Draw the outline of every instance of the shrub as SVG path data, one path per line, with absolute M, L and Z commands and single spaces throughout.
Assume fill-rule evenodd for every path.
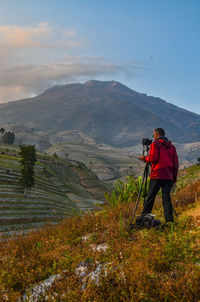
M 106 200 L 110 205 L 115 206 L 120 204 L 132 202 L 136 200 L 138 193 L 142 183 L 142 177 L 138 177 L 136 180 L 133 176 L 127 176 L 126 179 L 128 181 L 124 182 L 121 182 L 123 181 L 119 180 L 115 183 L 115 187 L 114 191 L 110 194 L 109 193 L 105 193 L 105 196 Z M 144 187 L 143 185 L 141 197 L 144 195 Z M 148 189 L 149 184 L 149 180 L 148 178 L 147 187 L 147 191 Z

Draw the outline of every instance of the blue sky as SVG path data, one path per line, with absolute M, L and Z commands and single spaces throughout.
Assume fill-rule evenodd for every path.
M 109 80 L 117 80 L 137 91 L 162 98 L 171 103 L 200 114 L 200 17 L 200 1 L 190 0 L 145 0 L 130 1 L 112 0 L 103 1 L 88 0 L 58 1 L 48 0 L 36 1 L 20 0 L 0 0 L 0 103 L 12 100 L 34 95 L 55 84 L 71 82 L 83 82 L 90 79 Z

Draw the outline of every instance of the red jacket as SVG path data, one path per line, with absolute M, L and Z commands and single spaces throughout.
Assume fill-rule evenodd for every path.
M 175 146 L 171 144 L 171 142 L 165 137 L 161 137 L 154 141 L 153 141 L 150 147 L 149 155 L 144 157 L 144 161 L 151 164 L 151 171 L 150 178 L 153 179 L 160 179 L 173 180 L 173 183 L 175 183 L 177 178 L 178 170 L 178 158 Z

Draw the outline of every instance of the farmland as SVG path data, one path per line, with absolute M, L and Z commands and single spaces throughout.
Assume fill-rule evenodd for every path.
M 20 184 L 21 170 L 19 151 L 19 147 L 1 146 L 0 151 L 0 232 L 4 234 L 9 234 L 13 231 L 18 232 L 39 228 L 47 223 L 54 224 L 66 217 L 80 212 L 94 209 L 96 204 L 102 203 L 104 199 L 104 190 L 110 190 L 109 185 L 100 182 L 96 175 L 89 170 L 82 164 L 76 161 L 62 160 L 57 157 L 48 156 L 42 153 L 37 153 L 37 161 L 35 167 L 35 184 L 33 188 L 29 190 L 26 199 L 24 196 L 22 187 Z

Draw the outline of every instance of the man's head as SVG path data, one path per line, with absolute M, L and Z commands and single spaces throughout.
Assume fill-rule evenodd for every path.
M 154 140 L 158 139 L 160 137 L 165 136 L 165 132 L 164 129 L 160 128 L 156 128 L 155 130 L 154 128 L 153 135 Z

